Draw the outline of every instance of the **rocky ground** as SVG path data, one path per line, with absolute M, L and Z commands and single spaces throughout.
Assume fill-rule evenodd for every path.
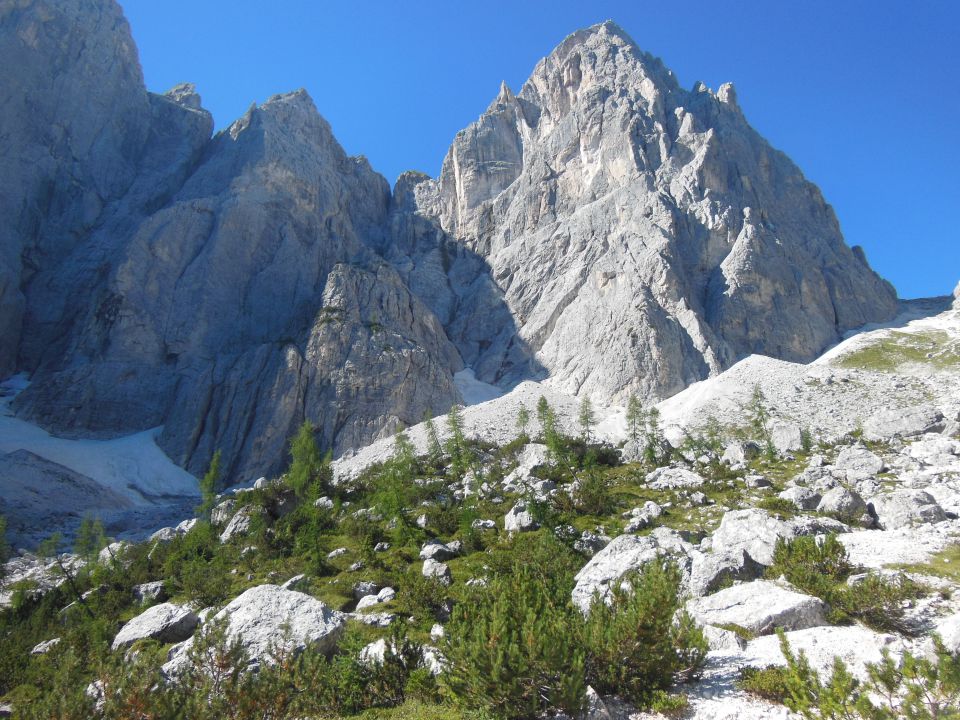
M 663 428 L 672 448 L 667 464 L 649 465 L 629 438 L 623 410 L 598 408 L 590 430 L 596 450 L 618 446 L 623 463 L 600 464 L 613 502 L 602 515 L 570 505 L 585 475 L 557 468 L 545 444 L 516 442 L 520 406 L 530 409 L 530 436 L 541 434 L 535 408 L 541 396 L 548 400 L 564 433 L 578 435 L 578 402 L 542 384 L 524 383 L 510 394 L 463 409 L 463 426 L 480 460 L 461 480 L 426 476 L 414 482 L 423 489 L 422 504 L 399 509 L 418 529 L 414 539 L 394 540 L 382 494 L 359 494 L 356 505 L 335 495 L 376 474 L 397 451 L 397 441 L 376 443 L 333 464 L 334 497 L 319 497 L 315 507 L 333 516 L 336 528 L 323 534 L 324 571 L 307 570 L 295 551 L 282 560 L 257 546 L 275 542 L 298 503 L 281 478 L 223 494 L 211 517 L 232 573 L 217 603 L 191 599 L 183 583 L 157 574 L 129 589 L 148 609 L 124 611 L 110 640 L 115 651 L 147 639 L 168 649 L 164 671 L 171 677 L 182 671 L 195 631 L 211 618 L 222 618 L 257 663 L 286 626 L 296 647 L 334 647 L 346 628 L 362 626 L 368 642 L 363 657 L 382 657 L 390 625 L 409 622 L 422 633 L 432 673 L 445 672 L 440 650 L 446 611 L 423 615 L 409 604 L 410 571 L 443 588 L 449 601 L 486 582 L 485 559 L 512 536 L 545 531 L 563 539 L 582 558 L 570 599 L 582 609 L 650 560 L 670 556 L 680 567 L 687 610 L 704 630 L 710 649 L 701 678 L 674 689 L 688 697 L 685 717 L 705 719 L 790 717 L 787 708 L 752 695 L 738 683 L 744 669 L 784 664 L 775 630 L 782 630 L 794 651 L 803 650 L 816 671 L 826 673 L 838 655 L 858 677 L 887 650 L 895 657 L 930 654 L 932 633 L 938 633 L 952 652 L 960 652 L 960 451 L 958 435 L 960 311 L 951 310 L 853 336 L 809 366 L 753 357 L 659 405 Z M 827 599 L 789 581 L 775 557 L 779 541 L 829 537 L 839 541 L 850 565 L 846 586 L 878 581 L 907 589 L 885 608 L 886 620 L 851 612 L 840 618 Z M 129 552 L 169 553 L 198 531 L 193 520 L 156 532 L 144 546 L 114 543 L 93 560 L 61 555 L 60 562 L 24 554 L 7 564 L 1 601 L 15 604 L 18 588 L 39 597 L 65 582 L 63 568 L 120 561 Z M 589 718 L 648 717 L 613 698 L 592 697 Z M 765 438 L 751 437 L 751 400 L 758 386 L 765 397 Z M 348 529 L 360 521 L 375 529 L 376 547 L 367 555 Z M 442 520 L 447 507 L 471 509 L 467 525 L 484 540 Z M 406 431 L 421 455 L 431 454 L 428 427 L 424 423 Z M 34 639 L 38 655 L 56 651 L 56 633 Z M 434 427 L 446 438 L 447 418 L 436 418 Z M 478 400 L 484 388 L 468 377 Z

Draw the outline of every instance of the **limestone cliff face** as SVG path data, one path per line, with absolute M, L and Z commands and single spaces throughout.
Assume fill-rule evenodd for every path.
M 818 191 L 783 154 L 773 149 L 746 123 L 730 84 L 713 93 L 701 84 L 686 92 L 660 61 L 644 53 L 612 22 L 573 33 L 539 64 L 516 96 L 506 86 L 478 121 L 458 134 L 446 157 L 439 180 L 417 194 L 419 215 L 434 218 L 449 237 L 483 260 L 519 329 L 519 339 L 560 389 L 620 400 L 630 391 L 665 397 L 752 352 L 806 362 L 850 328 L 892 316 L 896 307 L 895 291 L 869 268 L 862 254 L 845 246 L 835 216 Z M 515 364 L 504 360 L 503 346 L 493 341 L 472 361 L 485 381 L 511 380 Z M 461 303 L 460 327 L 448 328 L 462 352 L 472 346 L 465 334 L 489 324 L 482 306 L 469 318 L 471 303 Z
M 361 445 L 459 400 L 452 374 L 469 365 L 481 379 L 506 386 L 528 377 L 547 378 L 559 388 L 613 401 L 632 391 L 665 397 L 753 352 L 807 360 L 849 328 L 893 314 L 895 294 L 842 239 L 834 214 L 795 167 L 747 126 L 731 88 L 681 90 L 669 71 L 608 22 L 572 35 L 539 64 L 518 95 L 504 85 L 481 119 L 457 135 L 437 179 L 409 172 L 392 191 L 362 158 L 347 157 L 305 91 L 277 95 L 211 138 L 212 121 L 192 86 L 181 85 L 160 96 L 145 91 L 130 32 L 114 0 L 22 0 L 0 3 L 0 62 L 19 71 L 0 75 L 1 211 L 10 221 L 0 226 L 0 376 L 26 369 L 33 382 L 16 400 L 17 413 L 61 434 L 114 436 L 163 424 L 160 446 L 191 472 L 201 472 L 216 449 L 222 449 L 231 479 L 248 479 L 283 467 L 288 437 L 305 418 L 319 424 L 321 443 L 340 452 Z
M 98 121 L 109 128 L 89 131 L 117 142 L 88 152 L 91 176 L 63 180 L 97 210 L 86 224 L 46 231 L 22 226 L 4 247 L 16 255 L 18 242 L 28 246 L 33 267 L 21 273 L 15 309 L 22 309 L 22 338 L 8 328 L 3 347 L 19 347 L 19 365 L 33 373 L 32 387 L 17 399 L 18 414 L 63 434 L 111 435 L 163 424 L 160 443 L 172 458 L 192 471 L 201 472 L 216 448 L 222 449 L 234 477 L 279 470 L 285 462 L 287 438 L 305 418 L 319 424 L 321 442 L 337 450 L 354 447 L 430 412 L 445 411 L 458 397 L 451 377 L 463 364 L 433 313 L 407 289 L 397 272 L 378 254 L 391 197 L 388 185 L 363 159 L 347 157 L 304 91 L 274 97 L 210 139 L 211 120 L 190 86 L 179 86 L 163 97 L 146 94 L 126 25 L 113 2 L 82 3 L 63 8 L 32 1 L 15 10 L 19 28 L 50 22 L 49 35 L 66 23 L 89 43 L 40 48 L 69 67 L 78 93 L 97 96 L 90 107 L 54 101 L 42 87 L 26 103 L 52 102 L 49 124 L 55 127 L 62 116 L 83 130 Z M 108 80 L 121 123 L 97 97 Z M 85 56 L 108 56 L 119 77 L 101 76 L 101 67 Z M 55 203 L 66 204 L 70 194 L 58 186 L 47 189 Z M 97 172 L 110 184 L 101 190 Z M 32 93 L 26 85 L 8 91 Z

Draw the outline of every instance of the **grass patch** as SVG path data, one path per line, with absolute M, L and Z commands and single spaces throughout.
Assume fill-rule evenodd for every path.
M 892 331 L 887 336 L 868 346 L 860 348 L 839 358 L 834 364 L 842 367 L 883 372 L 894 372 L 904 365 L 921 364 L 941 370 L 953 370 L 960 369 L 960 342 L 944 331 L 931 331 L 916 333 Z
M 907 572 L 930 575 L 943 578 L 960 584 L 960 542 L 945 548 L 931 557 L 927 563 L 909 564 L 901 564 L 893 567 Z

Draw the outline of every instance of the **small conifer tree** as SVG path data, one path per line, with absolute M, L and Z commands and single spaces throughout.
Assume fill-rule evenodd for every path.
M 548 414 L 550 411 L 550 406 L 545 396 L 541 395 L 538 400 L 536 408 L 537 417 L 542 430 L 546 424 Z
M 5 574 L 4 564 L 9 560 L 11 552 L 10 546 L 6 536 L 7 526 L 6 516 L 0 515 L 0 580 Z
M 521 437 L 526 436 L 526 429 L 530 421 L 530 414 L 525 405 L 522 405 L 518 411 L 516 423 L 517 428 Z
M 98 518 L 94 519 L 86 515 L 81 522 L 74 541 L 74 553 L 88 561 L 93 560 L 108 542 L 102 521 Z
M 585 395 L 582 399 L 580 405 L 578 419 L 581 431 L 582 438 L 588 442 L 591 437 L 592 428 L 595 422 L 594 412 L 589 397 Z
M 450 467 L 455 477 L 462 478 L 469 468 L 471 463 L 471 458 L 466 444 L 461 407 L 455 404 L 451 408 L 447 416 L 447 424 L 450 435 L 446 444 L 447 453 L 451 459 Z
M 663 439 L 659 424 L 659 411 L 656 407 L 652 407 L 645 413 L 644 420 L 644 458 L 650 465 L 657 465 L 661 459 L 661 450 L 663 443 Z
M 291 464 L 287 475 L 288 483 L 298 497 L 302 499 L 307 496 L 310 490 L 321 477 L 324 469 L 325 459 L 321 453 L 315 439 L 315 428 L 310 421 L 304 421 L 291 443 Z
M 631 394 L 628 401 L 626 412 L 626 420 L 630 437 L 634 445 L 639 445 L 640 437 L 644 424 L 644 412 L 641 402 L 635 394 Z
M 206 472 L 200 481 L 201 503 L 196 509 L 196 513 L 199 518 L 205 521 L 209 521 L 211 513 L 216 501 L 216 497 L 221 471 L 221 451 L 218 449 L 213 455 L 209 466 Z
M 443 447 L 438 435 L 435 423 L 429 411 L 425 411 L 424 418 L 426 424 L 427 440 L 428 445 L 427 452 L 428 461 L 431 468 L 435 471 L 441 468 L 443 463 L 444 453 Z

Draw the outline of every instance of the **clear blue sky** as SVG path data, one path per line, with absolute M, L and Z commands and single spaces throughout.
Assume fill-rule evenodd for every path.
M 838 214 L 848 243 L 864 245 L 871 264 L 907 298 L 949 293 L 960 278 L 960 122 L 960 38 L 960 3 L 953 0 L 750 0 L 669 2 L 596 0 L 371 1 L 251 0 L 121 0 L 138 44 L 148 89 L 161 92 L 180 81 L 195 82 L 219 129 L 271 94 L 305 87 L 349 154 L 363 154 L 392 182 L 403 169 L 420 169 L 435 176 L 454 134 L 475 119 L 495 96 L 502 79 L 517 91 L 537 61 L 572 31 L 611 17 L 644 49 L 662 58 L 687 88 L 700 79 L 713 88 L 732 80 L 747 118 L 772 144 L 786 152 L 821 189 Z

